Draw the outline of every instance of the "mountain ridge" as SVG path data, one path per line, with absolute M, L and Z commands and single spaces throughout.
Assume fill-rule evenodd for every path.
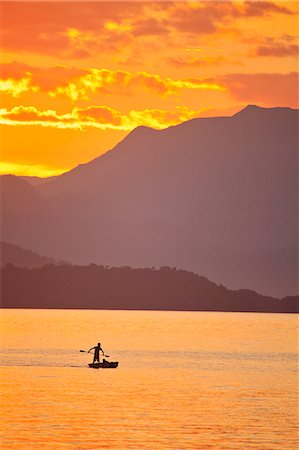
M 95 163 L 102 158 L 108 155 L 112 152 L 118 149 L 121 144 L 131 138 L 137 134 L 145 132 L 149 133 L 153 132 L 156 133 L 160 133 L 166 130 L 176 128 L 189 123 L 208 120 L 223 119 L 234 117 L 238 117 L 245 113 L 251 112 L 276 111 L 280 110 L 293 111 L 299 111 L 295 108 L 285 107 L 277 107 L 267 108 L 256 105 L 248 105 L 242 109 L 231 116 L 226 116 L 204 117 L 194 118 L 180 123 L 176 125 L 173 125 L 164 129 L 157 129 L 142 125 L 138 126 L 135 128 L 117 144 L 111 149 L 109 149 L 102 154 L 85 163 L 81 163 L 74 167 L 68 171 L 60 175 L 43 179 L 42 183 L 48 180 L 47 182 L 51 182 L 62 177 L 64 177 L 80 168 L 88 167 L 91 164 Z M 35 177 L 21 177 L 25 179 L 30 178 L 37 178 Z M 34 181 L 34 185 L 41 184 L 39 180 L 36 184 Z
M 91 264 L 87 266 L 76 266 L 64 265 L 58 266 L 48 265 L 41 268 L 22 268 L 8 265 L 1 269 L 3 281 L 1 307 L 6 308 L 42 308 L 101 309 L 203 311 L 263 312 L 290 313 L 297 313 L 299 296 L 280 299 L 262 295 L 250 290 L 230 290 L 223 286 L 212 282 L 206 278 L 193 273 L 168 267 L 153 268 L 149 269 L 144 268 L 134 269 L 130 267 L 109 268 Z
M 0 267 L 3 267 L 7 264 L 12 264 L 18 267 L 25 267 L 29 268 L 40 267 L 50 264 L 66 264 L 66 262 L 61 261 L 57 261 L 53 258 L 41 255 L 28 249 L 24 249 L 23 247 L 5 242 L 0 241 Z
M 231 117 L 195 119 L 161 131 L 143 127 L 132 132 L 110 151 L 90 162 L 35 188 L 42 201 L 39 213 L 26 215 L 27 232 L 23 215 L 13 217 L 4 212 L 4 239 L 19 244 L 44 254 L 51 254 L 57 259 L 69 260 L 77 264 L 87 264 L 91 261 L 117 266 L 126 264 L 136 267 L 167 265 L 201 273 L 232 288 L 249 287 L 260 292 L 277 296 L 289 295 L 298 292 L 297 227 L 298 190 L 297 183 L 297 134 L 298 110 L 287 108 L 269 108 L 250 107 Z

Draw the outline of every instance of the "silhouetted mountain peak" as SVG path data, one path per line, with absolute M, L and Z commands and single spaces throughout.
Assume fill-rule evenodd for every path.
M 277 107 L 267 108 L 252 104 L 249 104 L 243 109 L 235 114 L 233 117 L 249 116 L 252 117 L 256 115 L 260 115 L 261 113 L 266 114 L 267 114 L 275 112 L 275 113 L 291 111 L 296 111 L 298 110 L 287 107 Z
M 156 129 L 145 126 L 138 126 L 129 133 L 115 148 L 116 149 L 123 149 L 134 144 L 144 142 L 144 140 L 152 139 L 150 138 L 154 136 L 155 136 L 161 131 Z
M 137 126 L 134 130 L 131 131 L 130 135 L 138 134 L 142 134 L 149 133 L 154 131 L 156 130 L 152 128 L 147 126 L 139 125 L 141 126 Z
M 247 112 L 256 112 L 263 109 L 267 109 L 254 104 L 250 104 L 248 105 L 243 109 L 236 114 L 241 114 Z

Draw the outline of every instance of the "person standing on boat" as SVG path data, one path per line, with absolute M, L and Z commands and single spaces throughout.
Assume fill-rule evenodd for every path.
M 102 353 L 104 357 L 106 355 L 101 347 L 101 343 L 98 343 L 97 346 L 95 346 L 89 349 L 88 352 L 88 353 L 92 350 L 94 349 L 94 354 L 93 363 L 98 362 L 100 362 L 100 350 Z

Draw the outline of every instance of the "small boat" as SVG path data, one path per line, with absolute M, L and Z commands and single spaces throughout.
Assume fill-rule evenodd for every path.
M 100 368 L 117 368 L 118 366 L 118 362 L 110 362 L 106 360 L 102 361 L 104 362 L 100 362 L 90 363 L 89 366 L 91 368 L 99 369 Z

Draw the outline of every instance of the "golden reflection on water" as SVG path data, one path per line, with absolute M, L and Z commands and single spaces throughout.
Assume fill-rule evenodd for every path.
M 297 401 L 297 317 L 293 315 L 163 312 L 2 310 L 1 315 L 1 402 L 2 432 L 1 449 L 101 449 L 292 449 L 296 449 Z M 120 364 L 117 370 L 92 370 L 86 366 L 92 357 L 78 352 L 95 344 L 100 340 L 111 360 L 118 360 Z

